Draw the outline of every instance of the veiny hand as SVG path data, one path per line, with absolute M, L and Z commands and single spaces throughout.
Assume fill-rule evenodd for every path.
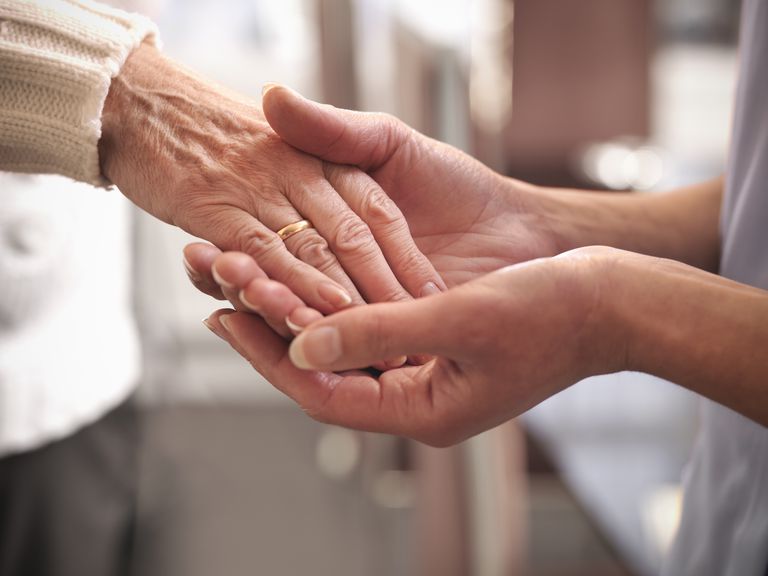
M 154 47 L 144 44 L 134 51 L 112 83 L 103 113 L 103 134 L 99 144 L 103 173 L 140 207 L 168 223 L 174 224 L 226 250 L 238 250 L 253 256 L 268 276 L 285 284 L 311 306 L 328 314 L 353 302 L 400 300 L 420 293 L 433 285 L 443 286 L 439 276 L 415 246 L 399 211 L 359 205 L 348 206 L 344 198 L 382 194 L 373 180 L 359 170 L 332 167 L 286 144 L 270 129 L 257 105 L 198 79 L 158 53 Z M 283 242 L 274 232 L 301 219 L 309 219 L 316 228 L 300 232 Z
M 343 311 L 309 325 L 290 345 L 257 316 L 221 310 L 208 319 L 213 330 L 231 343 L 257 370 L 317 420 L 355 428 L 403 435 L 435 445 L 449 445 L 503 422 L 586 376 L 620 370 L 625 357 L 622 341 L 607 314 L 601 294 L 613 284 L 612 265 L 619 251 L 603 248 L 590 248 L 510 266 L 434 296 L 406 302 L 374 304 Z M 436 357 L 423 366 L 406 366 L 376 375 L 360 370 L 378 359 L 423 353 Z

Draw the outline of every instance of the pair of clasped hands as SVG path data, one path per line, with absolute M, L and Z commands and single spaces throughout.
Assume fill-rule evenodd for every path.
M 538 187 L 502 176 L 454 148 L 422 136 L 390 116 L 346 111 L 308 101 L 286 87 L 267 86 L 261 106 L 195 77 L 144 43 L 133 52 L 112 82 L 103 109 L 99 157 L 103 175 L 142 209 L 207 241 L 185 248 L 185 265 L 194 284 L 205 293 L 232 302 L 234 309 L 215 312 L 206 322 L 265 377 L 318 420 L 355 428 L 407 436 L 435 445 L 450 444 L 504 422 L 586 376 L 635 369 L 671 380 L 768 426 L 768 393 L 763 352 L 768 341 L 768 298 L 766 292 L 713 274 L 720 267 L 720 216 L 725 181 L 721 178 L 655 194 L 609 194 Z
M 542 228 L 534 198 L 523 183 L 507 180 L 464 153 L 420 135 L 390 116 L 346 111 L 308 101 L 288 88 L 271 85 L 264 90 L 263 112 L 272 129 L 284 142 L 322 161 L 322 172 L 334 191 L 308 186 L 295 206 L 314 227 L 298 231 L 285 240 L 285 247 L 302 261 L 327 274 L 327 279 L 301 275 L 304 268 L 283 272 L 280 283 L 263 271 L 272 256 L 268 251 L 259 262 L 240 250 L 224 252 L 209 244 L 197 243 L 185 247 L 184 263 L 191 280 L 203 293 L 232 302 L 234 310 L 217 310 L 204 323 L 246 358 L 263 376 L 318 420 L 360 429 L 405 435 L 436 445 L 450 444 L 507 420 L 590 373 L 609 370 L 593 352 L 578 358 L 585 350 L 573 338 L 584 341 L 596 324 L 592 267 L 600 266 L 602 249 L 575 250 L 557 257 L 556 240 Z M 604 359 L 611 351 L 608 345 L 599 352 Z

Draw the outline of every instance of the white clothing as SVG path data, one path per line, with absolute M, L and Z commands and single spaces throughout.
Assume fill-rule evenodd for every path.
M 692 459 L 686 472 L 683 517 L 677 537 L 663 571 L 667 576 L 768 576 L 768 428 L 714 402 L 703 401 L 701 428 Z M 722 240 L 721 275 L 768 291 L 768 4 L 765 0 L 745 0 L 742 9 L 741 66 L 732 144 L 722 214 Z M 755 355 L 756 361 L 768 362 L 768 350 Z
M 131 296 L 129 204 L 120 194 L 92 188 L 109 184 L 100 174 L 97 144 L 101 135 L 101 114 L 110 83 L 129 55 L 143 40 L 154 41 L 156 30 L 148 19 L 87 0 L 0 0 L 0 171 L 0 208 L 0 455 L 33 448 L 65 436 L 94 421 L 124 400 L 137 384 L 139 369 L 139 344 L 132 316 Z M 9 172 L 60 174 L 81 182 L 54 176 L 28 176 Z
M 27 450 L 66 436 L 103 416 L 127 397 L 138 383 L 140 364 L 138 338 L 132 315 L 131 289 L 130 204 L 124 197 L 61 177 L 0 173 L 0 368 L 0 455 Z

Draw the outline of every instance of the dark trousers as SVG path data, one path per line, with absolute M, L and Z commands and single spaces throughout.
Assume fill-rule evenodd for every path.
M 138 427 L 137 411 L 133 400 L 128 400 L 98 421 L 69 437 L 31 451 L 0 458 L 0 576 L 127 576 L 130 569 L 131 545 L 136 508 L 137 486 Z

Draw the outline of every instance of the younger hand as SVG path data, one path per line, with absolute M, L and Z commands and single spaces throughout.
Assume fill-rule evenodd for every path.
M 616 250 L 591 247 L 506 268 L 437 295 L 408 302 L 377 304 L 342 311 L 308 326 L 290 345 L 257 316 L 219 311 L 208 320 L 261 374 L 318 420 L 354 428 L 403 435 L 435 445 L 448 445 L 487 429 L 517 415 L 560 390 L 589 375 L 620 370 L 621 344 L 606 317 L 600 294 L 610 278 L 610 262 Z M 434 359 L 422 366 L 407 366 L 373 375 L 361 369 L 380 359 L 415 354 L 434 355 Z

